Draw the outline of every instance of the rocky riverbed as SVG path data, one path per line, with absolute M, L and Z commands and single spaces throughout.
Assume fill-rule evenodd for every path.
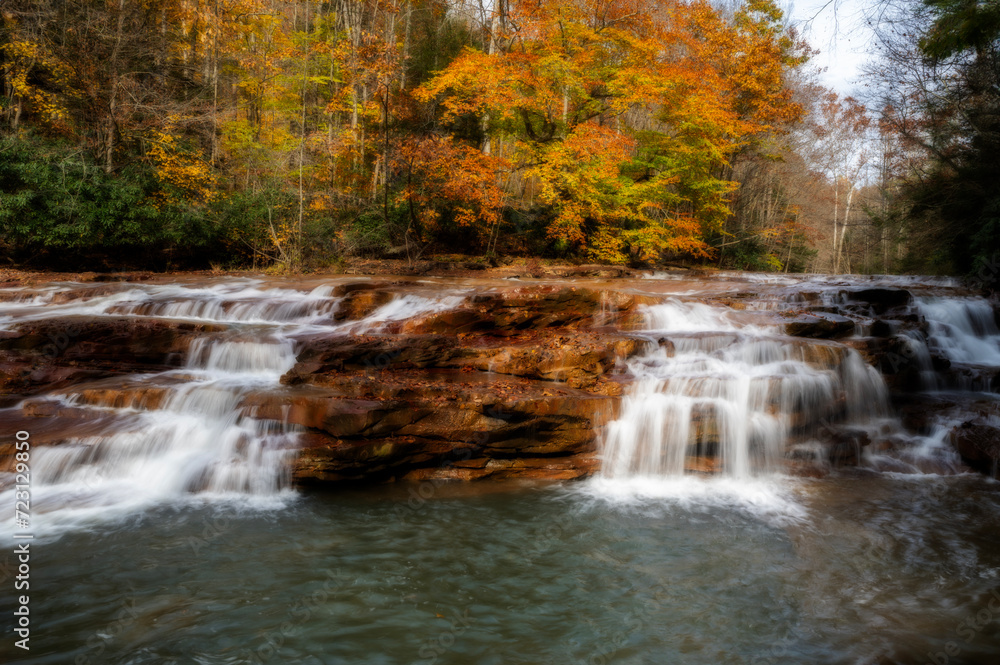
M 605 426 L 619 417 L 637 372 L 630 364 L 656 351 L 673 358 L 693 344 L 710 355 L 747 339 L 772 341 L 816 376 L 841 373 L 854 353 L 878 371 L 887 388 L 889 426 L 846 412 L 857 386 L 843 377 L 824 398 L 824 411 L 778 404 L 773 388 L 759 412 L 781 421 L 784 466 L 793 473 L 816 474 L 847 466 L 915 465 L 926 470 L 997 472 L 1000 413 L 992 396 L 1000 366 L 992 304 L 946 281 L 914 278 L 831 278 L 673 272 L 626 278 L 502 279 L 344 276 L 292 279 L 127 276 L 123 281 L 97 276 L 94 281 L 11 283 L 1 290 L 0 387 L 5 427 L 30 431 L 36 444 L 86 449 L 92 464 L 108 435 L 143 430 L 146 413 L 175 410 L 178 390 L 217 371 L 233 394 L 232 425 L 251 419 L 259 431 L 239 435 L 262 438 L 264 448 L 288 447 L 289 475 L 298 484 L 323 485 L 429 479 L 577 479 L 598 472 Z M 721 417 L 709 403 L 690 410 L 685 469 L 698 474 L 720 470 Z M 958 455 L 913 458 L 931 435 Z M 703 307 L 719 324 L 684 329 L 693 307 Z M 242 373 L 272 372 L 275 380 L 229 386 Z M 943 302 L 968 330 L 956 330 L 956 321 L 932 319 Z M 655 320 L 663 304 L 688 307 L 665 322 Z M 972 341 L 993 350 L 961 360 Z M 13 443 L 0 444 L 5 469 L 11 466 Z M 215 459 L 191 487 L 207 484 Z M 233 456 L 250 444 L 234 443 Z M 766 372 L 788 372 L 777 365 Z

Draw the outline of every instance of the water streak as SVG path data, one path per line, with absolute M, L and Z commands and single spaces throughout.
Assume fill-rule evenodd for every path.
M 870 421 L 888 414 L 887 390 L 879 374 L 862 360 L 858 352 L 842 345 L 786 338 L 760 327 L 740 326 L 724 311 L 704 304 L 674 301 L 648 309 L 647 323 L 660 342 L 628 365 L 636 379 L 623 399 L 620 417 L 606 427 L 602 440 L 603 479 L 670 479 L 710 469 L 736 479 L 777 474 L 792 434 L 804 439 L 828 423 Z
M 283 390 L 279 379 L 296 363 L 295 340 L 298 334 L 370 332 L 413 317 L 450 308 L 462 301 L 460 296 L 395 295 L 359 321 L 335 321 L 333 317 L 342 303 L 331 285 L 321 285 L 309 291 L 266 287 L 258 280 L 226 280 L 207 287 L 178 284 L 83 287 L 71 284 L 28 293 L 16 293 L 0 304 L 0 320 L 8 325 L 69 316 L 179 319 L 226 324 L 230 330 L 203 335 L 191 341 L 183 368 L 154 374 L 126 377 L 109 389 L 107 384 L 83 384 L 41 399 L 86 412 L 100 412 L 108 423 L 103 432 L 67 436 L 56 445 L 38 446 L 31 455 L 32 511 L 38 518 L 40 536 L 101 521 L 121 519 L 155 505 L 210 501 L 266 506 L 280 505 L 293 497 L 289 468 L 297 449 L 300 427 L 275 419 L 258 417 L 247 399 L 259 393 L 278 394 Z M 13 491 L 0 492 L 0 499 L 13 506 Z M 151 388 L 164 394 L 162 398 L 151 397 L 141 388 Z

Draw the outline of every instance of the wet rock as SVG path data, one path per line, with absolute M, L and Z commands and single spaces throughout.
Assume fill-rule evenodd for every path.
M 307 444 L 294 465 L 294 478 L 303 483 L 433 477 L 521 477 L 563 479 L 590 473 L 581 456 L 595 452 L 597 427 L 613 413 L 613 397 L 584 393 L 553 384 L 516 378 L 484 381 L 461 372 L 427 374 L 416 372 L 387 372 L 381 376 L 333 376 L 326 388 L 307 386 L 292 392 L 265 392 L 249 396 L 242 407 L 246 414 L 257 418 L 280 419 L 308 428 Z M 455 466 L 463 471 L 440 472 Z
M 622 266 L 602 265 L 582 265 L 568 267 L 561 273 L 567 277 L 588 277 L 611 278 L 618 278 L 630 275 L 631 271 L 627 268 Z
M 963 423 L 951 431 L 950 440 L 964 462 L 977 471 L 996 478 L 1000 469 L 1000 422 L 1000 418 L 987 416 L 973 419 Z
M 824 443 L 826 447 L 825 454 L 830 463 L 835 466 L 845 465 L 854 466 L 860 465 L 863 448 L 870 445 L 871 441 L 868 432 L 862 429 L 844 426 L 834 428 L 828 426 Z
M 818 291 L 801 290 L 797 290 L 792 293 L 786 295 L 784 299 L 786 303 L 800 305 L 822 303 L 822 293 Z
M 105 434 L 110 431 L 123 432 L 138 430 L 142 425 L 136 414 L 126 414 L 69 406 L 54 400 L 37 399 L 24 403 L 20 409 L 12 409 L 4 413 L 2 417 L 5 427 L 12 433 L 22 430 L 29 431 L 32 450 L 42 446 L 80 445 L 79 441 Z M 10 436 L 0 440 L 0 473 L 13 471 L 16 463 L 14 437 Z M 0 478 L 0 488 L 5 480 Z
M 456 334 L 477 331 L 493 330 L 494 326 L 489 316 L 473 308 L 461 308 L 433 314 L 406 322 L 401 330 L 406 333 L 421 334 Z
M 888 288 L 871 288 L 852 291 L 842 292 L 847 300 L 868 305 L 875 314 L 882 315 L 889 309 L 909 305 L 912 301 L 912 295 L 906 289 Z
M 545 381 L 564 381 L 572 388 L 586 388 L 594 386 L 620 362 L 639 352 L 646 343 L 641 338 L 624 335 L 577 333 L 557 336 L 538 334 L 521 333 L 512 337 L 476 336 L 451 336 L 424 334 L 380 338 L 368 337 L 317 337 L 301 340 L 297 364 L 282 379 L 284 384 L 316 383 L 316 377 L 340 371 L 426 368 L 461 369 L 533 378 Z
M 299 451 L 292 468 L 292 477 L 298 485 L 319 485 L 359 482 L 367 483 L 392 480 L 413 469 L 434 466 L 437 461 L 456 451 L 445 442 L 420 440 L 412 437 L 377 439 L 332 440 L 309 432 L 304 438 L 306 445 Z
M 494 327 L 501 329 L 516 329 L 562 327 L 591 322 L 594 316 L 600 309 L 600 297 L 599 293 L 589 289 L 574 287 L 524 290 L 504 293 L 492 302 L 482 304 L 489 308 Z
M 125 369 L 101 368 L 82 366 L 66 366 L 60 365 L 47 358 L 28 358 L 7 352 L 0 352 L 0 391 L 3 405 L 13 405 L 25 397 L 36 394 L 44 390 L 58 389 L 125 372 Z
M 617 363 L 634 355 L 644 346 L 644 342 L 636 338 L 610 336 L 602 337 L 589 335 L 571 337 L 545 338 L 526 343 L 496 348 L 474 348 L 464 349 L 447 362 L 446 366 L 470 367 L 478 370 L 539 379 L 545 381 L 563 381 L 573 388 L 588 388 L 595 385 L 602 376 L 613 369 Z
M 459 461 L 436 468 L 416 469 L 403 475 L 401 480 L 410 481 L 459 480 L 465 481 L 478 480 L 532 480 L 559 481 L 574 480 L 590 476 L 599 471 L 600 461 L 592 452 L 560 458 L 490 459 L 481 458 L 465 461 Z
M 695 456 L 690 456 L 685 459 L 685 473 L 695 473 L 707 475 L 715 474 L 720 472 L 722 468 L 721 463 L 717 457 Z
M 124 385 L 120 387 L 110 387 L 99 386 L 87 388 L 74 392 L 79 404 L 91 405 L 106 408 L 148 410 L 154 410 L 162 408 L 167 400 L 174 392 L 171 388 L 163 386 Z
M 788 335 L 797 337 L 820 338 L 829 339 L 847 336 L 853 334 L 855 327 L 854 321 L 846 317 L 834 314 L 815 313 L 811 314 L 801 314 L 785 324 L 785 331 Z
M 390 290 L 370 289 L 355 289 L 347 292 L 333 315 L 333 319 L 338 322 L 349 320 L 359 320 L 368 316 L 381 307 L 387 304 L 396 298 L 396 294 Z
M 281 421 L 320 431 L 334 437 L 343 438 L 383 437 L 398 432 L 404 427 L 429 415 L 429 409 L 414 408 L 409 402 L 356 399 L 345 398 L 327 391 L 312 391 L 297 394 L 277 393 L 279 394 L 259 393 L 248 396 L 241 406 L 246 415 L 256 418 Z
M 192 341 L 208 334 L 219 333 L 228 329 L 223 325 L 156 319 L 102 317 L 98 318 L 68 317 L 20 324 L 0 335 L 0 391 L 8 395 L 28 396 L 43 390 L 53 390 L 110 376 L 137 373 L 148 373 L 183 366 Z
M 20 324 L 0 340 L 0 350 L 26 354 L 38 359 L 62 362 L 111 363 L 125 366 L 146 365 L 165 367 L 180 365 L 192 341 L 207 334 L 225 331 L 228 327 L 223 325 L 160 319 L 123 318 L 103 317 L 98 318 L 69 317 Z
M 814 475 L 801 472 L 810 466 L 821 471 L 836 467 L 855 467 L 861 464 L 864 450 L 872 444 L 869 433 L 864 429 L 843 424 L 828 424 L 805 441 L 800 441 L 789 446 L 786 457 L 796 471 L 796 475 Z
M 57 292 L 51 296 L 51 302 L 55 304 L 63 304 L 77 300 L 83 300 L 122 292 L 130 289 L 129 285 L 120 283 L 114 283 L 113 282 L 103 284 L 99 286 L 88 286 L 63 290 Z
M 581 287 L 532 286 L 506 289 L 471 295 L 460 308 L 443 312 L 433 313 L 407 321 L 399 332 L 419 334 L 455 334 L 469 332 L 489 332 L 494 335 L 511 335 L 533 330 L 538 331 L 560 328 L 577 330 L 601 326 L 615 325 L 625 328 L 639 327 L 643 319 L 641 306 L 657 303 L 659 299 L 646 295 L 632 294 L 620 291 L 598 290 Z
M 893 390 L 901 392 L 917 392 L 923 389 L 923 379 L 921 374 L 924 370 L 921 359 L 912 340 L 903 335 L 897 335 L 889 338 L 873 338 L 869 339 L 867 358 L 880 372 Z
M 386 281 L 376 281 L 366 280 L 364 281 L 352 282 L 336 285 L 330 294 L 335 297 L 342 297 L 358 291 L 379 290 L 387 289 L 402 284 L 402 282 Z
M 457 342 L 456 338 L 431 335 L 410 335 L 405 337 L 393 336 L 379 337 L 357 336 L 313 336 L 299 340 L 296 365 L 282 377 L 282 383 L 289 385 L 312 382 L 315 377 L 343 371 L 380 371 L 388 369 L 407 369 L 440 366 L 447 363 L 454 355 Z
M 874 337 L 890 337 L 896 334 L 901 326 L 901 322 L 880 319 L 873 322 L 870 327 L 870 334 Z

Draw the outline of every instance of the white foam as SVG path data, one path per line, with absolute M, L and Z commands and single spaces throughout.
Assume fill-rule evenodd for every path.
M 599 476 L 579 484 L 575 491 L 588 499 L 612 503 L 624 509 L 637 510 L 657 510 L 665 507 L 697 512 L 716 508 L 735 509 L 753 517 L 775 524 L 784 524 L 804 520 L 808 515 L 807 509 L 796 499 L 797 482 L 789 477 L 769 476 L 750 479 L 738 479 L 722 476 L 708 478 L 691 476 L 673 477 L 651 476 L 635 476 L 627 478 L 610 478 Z
M 396 298 L 382 306 L 360 321 L 348 324 L 352 327 L 375 328 L 384 324 L 401 321 L 456 308 L 463 300 L 463 296 L 445 296 L 432 298 L 411 294 L 407 294 Z
M 995 366 L 1000 366 L 1000 331 L 996 326 L 992 305 L 983 298 L 921 298 L 916 301 L 920 311 L 929 322 L 929 344 L 938 348 L 953 362 Z
M 641 309 L 645 320 L 645 329 L 658 332 L 697 332 L 734 331 L 740 328 L 730 318 L 727 310 L 695 302 L 685 302 L 675 299 L 669 299 L 663 303 L 645 306 Z
M 83 528 L 96 521 L 116 521 L 154 506 L 184 505 L 192 501 L 249 506 L 280 506 L 292 496 L 290 472 L 300 428 L 286 423 L 284 410 L 265 420 L 244 404 L 252 391 L 280 389 L 280 377 L 296 364 L 293 337 L 298 332 L 376 330 L 385 324 L 455 307 L 464 298 L 453 293 L 431 298 L 409 294 L 392 300 L 361 321 L 334 323 L 331 316 L 341 299 L 332 297 L 333 285 L 321 285 L 308 292 L 264 287 L 260 280 L 229 280 L 207 287 L 192 287 L 181 284 L 131 286 L 110 294 L 75 293 L 82 285 L 53 286 L 46 296 L 0 304 L 0 313 L 17 322 L 73 315 L 180 319 L 232 323 L 233 330 L 201 336 L 191 342 L 185 368 L 131 379 L 152 381 L 160 377 L 169 393 L 156 410 L 84 405 L 72 392 L 58 397 L 65 403 L 129 416 L 113 420 L 118 428 L 103 435 L 70 438 L 56 445 L 41 446 L 31 451 L 32 530 L 55 535 L 60 529 Z M 51 300 L 70 288 L 77 298 L 55 305 Z M 0 531 L 14 531 L 13 514 L 0 519 Z M 0 502 L 14 506 L 12 490 L 0 493 Z
M 601 442 L 602 476 L 611 480 L 635 477 L 682 477 L 685 473 L 685 459 L 691 455 L 716 457 L 722 473 L 737 479 L 778 471 L 792 427 L 807 428 L 846 419 L 863 422 L 887 414 L 887 390 L 881 376 L 864 362 L 854 349 L 833 346 L 824 353 L 808 353 L 802 341 L 769 336 L 760 328 L 738 325 L 721 310 L 701 304 L 674 301 L 647 309 L 650 328 L 665 334 L 668 343 L 628 362 L 630 373 L 637 378 L 626 390 L 619 417 L 605 426 Z

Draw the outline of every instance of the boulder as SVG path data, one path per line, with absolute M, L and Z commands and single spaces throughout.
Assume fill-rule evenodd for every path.
M 830 314 L 817 312 L 809 314 L 799 314 L 785 324 L 785 331 L 789 336 L 830 339 L 848 336 L 854 333 L 855 326 L 854 321 L 846 317 L 835 314 Z
M 294 465 L 293 475 L 299 482 L 310 483 L 430 477 L 521 477 L 561 479 L 588 473 L 590 463 L 580 466 L 596 450 L 596 428 L 613 412 L 614 398 L 582 392 L 554 384 L 512 377 L 487 381 L 463 372 L 436 372 L 432 377 L 421 371 L 394 371 L 368 377 L 361 375 L 329 377 L 327 387 L 303 386 L 291 390 L 255 393 L 247 397 L 242 407 L 248 416 L 282 420 L 307 428 L 306 444 Z M 463 471 L 441 471 L 455 466 Z
M 368 316 L 381 307 L 387 304 L 396 298 L 396 294 L 390 290 L 365 288 L 347 291 L 333 315 L 334 321 L 340 322 L 348 320 L 359 320 Z
M 953 429 L 950 434 L 950 441 L 966 464 L 980 472 L 995 478 L 1000 470 L 1000 420 L 995 417 L 980 417 L 965 422 Z
M 912 295 L 906 289 L 890 288 L 869 288 L 851 291 L 843 291 L 842 295 L 849 301 L 864 304 L 870 307 L 875 314 L 882 315 L 889 309 L 909 305 L 912 301 Z
M 63 363 L 84 362 L 90 365 L 110 365 L 128 368 L 148 366 L 153 369 L 181 366 L 193 339 L 228 330 L 225 325 L 174 320 L 130 317 L 66 317 L 18 324 L 13 331 L 7 331 L 0 340 L 0 351 L 10 351 L 29 356 L 38 361 Z

